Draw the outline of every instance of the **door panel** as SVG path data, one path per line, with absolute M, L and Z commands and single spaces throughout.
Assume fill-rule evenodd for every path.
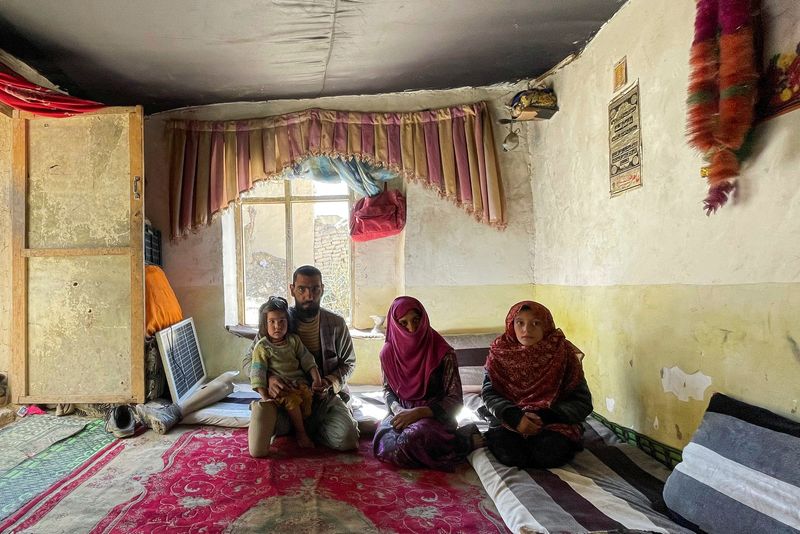
M 52 395 L 112 396 L 131 389 L 130 378 L 130 264 L 126 256 L 81 256 L 77 257 L 33 257 L 29 259 L 28 306 L 28 355 L 29 375 L 28 394 L 37 397 Z
M 29 224 L 27 236 L 29 248 L 100 247 L 127 247 L 130 242 L 130 162 L 129 119 L 127 114 L 103 114 L 59 119 L 42 119 L 29 121 L 28 190 L 28 206 Z
M 61 119 L 41 118 L 19 113 L 14 120 L 13 230 L 15 337 L 12 395 L 18 403 L 117 402 L 143 402 L 144 394 L 143 337 L 143 242 L 142 108 L 108 108 L 100 112 Z

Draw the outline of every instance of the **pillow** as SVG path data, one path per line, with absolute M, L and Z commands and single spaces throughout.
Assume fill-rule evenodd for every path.
M 484 366 L 459 366 L 458 370 L 460 376 L 462 387 L 462 391 L 465 393 L 480 393 L 484 377 Z
M 683 452 L 683 458 L 668 479 L 663 492 L 665 502 L 672 512 L 703 530 L 711 533 L 718 532 L 796 532 L 800 527 L 800 424 L 768 411 L 717 393 L 712 398 L 700 426 Z
M 145 270 L 145 309 L 146 331 L 147 336 L 151 336 L 156 332 L 179 322 L 183 319 L 182 310 L 172 289 L 162 269 L 154 265 L 146 265 Z
M 499 334 L 493 333 L 486 334 L 473 334 L 443 335 L 444 339 L 455 350 L 462 387 L 462 393 L 467 394 L 480 394 L 484 376 L 484 367 L 489 351 L 489 347 Z

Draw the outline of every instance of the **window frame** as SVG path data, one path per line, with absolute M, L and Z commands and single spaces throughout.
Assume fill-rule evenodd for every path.
M 324 196 L 302 195 L 292 195 L 291 180 L 284 179 L 284 197 L 242 197 L 235 203 L 233 212 L 234 218 L 235 247 L 236 255 L 237 321 L 240 326 L 258 326 L 246 324 L 246 307 L 244 261 L 244 247 L 242 223 L 242 205 L 249 205 L 284 204 L 286 229 L 285 241 L 286 253 L 286 271 L 287 293 L 294 269 L 293 264 L 293 227 L 292 208 L 293 204 L 312 204 L 326 202 L 347 202 L 348 212 L 352 211 L 354 199 L 353 191 L 349 189 L 347 195 L 328 195 Z M 354 249 L 353 240 L 349 239 L 349 254 L 350 304 L 349 316 L 345 317 L 347 324 L 351 325 L 355 312 L 355 296 Z

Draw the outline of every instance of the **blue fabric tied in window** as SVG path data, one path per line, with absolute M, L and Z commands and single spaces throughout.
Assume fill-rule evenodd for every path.
M 342 181 L 352 190 L 360 196 L 374 196 L 383 191 L 383 183 L 399 177 L 398 173 L 387 168 L 367 163 L 354 158 L 343 159 L 345 158 L 322 156 L 311 156 L 296 164 L 285 175 L 286 179 L 304 178 L 320 182 L 331 183 Z

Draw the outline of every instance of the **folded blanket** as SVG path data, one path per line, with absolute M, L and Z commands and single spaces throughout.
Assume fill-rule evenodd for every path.
M 665 501 L 672 511 L 707 532 L 744 533 L 800 533 L 800 424 L 768 411 L 717 393 L 712 398 L 700 426 L 683 452 L 683 461 L 676 466 L 664 489 Z

